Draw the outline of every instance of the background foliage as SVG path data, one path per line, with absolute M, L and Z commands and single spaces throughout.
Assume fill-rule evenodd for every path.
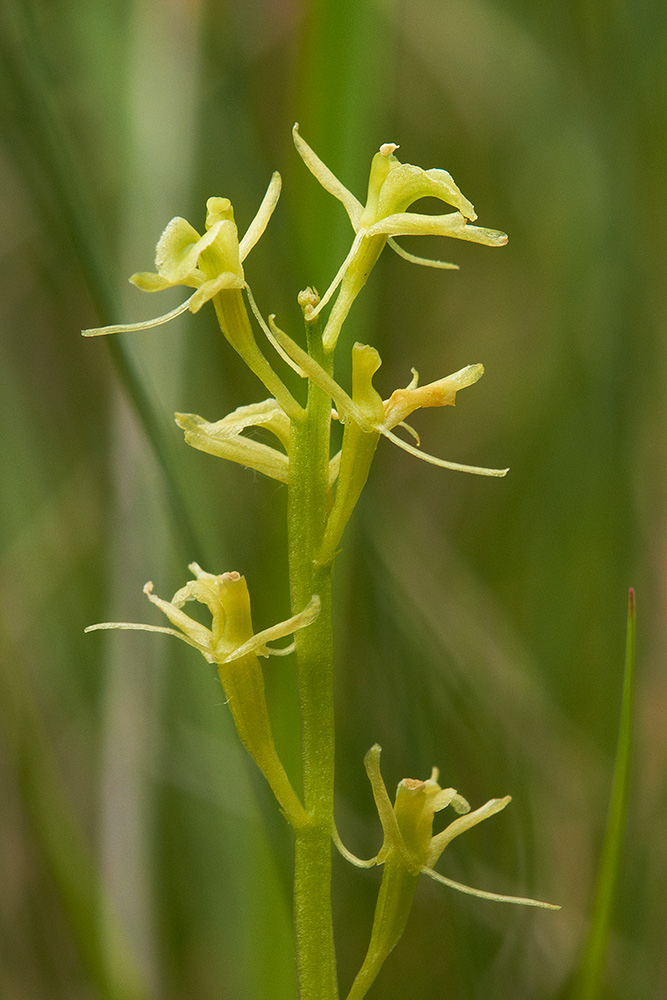
M 382 141 L 400 141 L 404 161 L 446 167 L 477 206 L 481 223 L 510 233 L 507 249 L 416 243 L 409 249 L 458 261 L 460 273 L 426 271 L 387 254 L 349 320 L 346 337 L 378 345 L 385 362 L 375 382 L 384 394 L 407 381 L 413 364 L 427 381 L 482 360 L 487 376 L 450 411 L 422 415 L 425 449 L 461 462 L 512 467 L 504 482 L 437 471 L 383 445 L 338 564 L 338 825 L 356 854 L 374 854 L 380 837 L 361 760 L 371 743 L 381 742 L 387 783 L 428 774 L 433 764 L 474 803 L 511 791 L 512 808 L 450 847 L 440 866 L 447 875 L 496 891 L 532 894 L 563 903 L 560 914 L 513 910 L 421 884 L 406 938 L 390 959 L 373 995 L 517 998 L 568 997 L 585 935 L 606 811 L 620 702 L 627 586 L 636 586 L 639 610 L 637 730 L 625 851 L 604 995 L 646 1000 L 667 994 L 665 713 L 666 383 L 664 268 L 667 9 L 664 4 L 477 0 L 86 0 L 10 0 L 2 14 L 2 198 L 0 582 L 0 994 L 6 998 L 292 998 L 289 836 L 236 744 L 219 686 L 194 652 L 140 633 L 83 636 L 84 625 L 101 619 L 155 620 L 140 590 L 149 577 L 166 597 L 184 582 L 186 562 L 197 556 L 213 573 L 238 568 L 249 578 L 257 628 L 288 616 L 282 488 L 182 446 L 171 416 L 177 408 L 215 419 L 263 392 L 218 335 L 213 311 L 114 343 L 81 340 L 81 327 L 151 316 L 169 307 L 126 286 L 127 274 L 151 267 L 155 240 L 177 213 L 201 226 L 207 195 L 229 195 L 242 229 L 252 216 L 274 168 L 282 171 L 286 191 L 268 232 L 248 263 L 248 276 L 262 309 L 297 331 L 296 292 L 308 282 L 324 290 L 352 237 L 343 210 L 309 177 L 290 144 L 291 122 L 361 198 L 372 153 Z M 342 987 L 349 985 L 365 951 L 379 873 L 353 871 L 337 860 L 335 902 Z M 278 737 L 293 770 L 297 768 L 295 699 L 289 660 L 266 670 Z

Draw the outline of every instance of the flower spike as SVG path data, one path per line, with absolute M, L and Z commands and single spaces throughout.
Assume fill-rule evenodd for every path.
M 493 246 L 502 246 L 508 241 L 504 233 L 471 225 L 476 218 L 474 207 L 457 186 L 448 172 L 440 169 L 425 170 L 410 164 L 401 163 L 393 154 L 398 147 L 395 143 L 384 143 L 372 159 L 365 206 L 339 181 L 301 136 L 296 123 L 292 132 L 295 145 L 306 166 L 327 191 L 342 203 L 351 221 L 355 236 L 351 249 L 329 288 L 313 312 L 318 313 L 329 300 L 340 284 L 340 289 L 324 330 L 323 342 L 326 349 L 333 350 L 343 323 L 356 297 L 363 287 L 387 241 L 398 254 L 411 262 L 439 268 L 455 269 L 457 265 L 417 257 L 403 250 L 392 238 L 404 235 L 443 235 Z M 456 210 L 443 215 L 431 216 L 408 212 L 408 208 L 416 201 L 425 197 L 436 197 Z
M 129 623 L 105 623 L 89 626 L 86 632 L 102 629 L 124 629 L 166 633 L 181 639 L 198 650 L 208 662 L 215 663 L 240 739 L 263 773 L 292 826 L 303 826 L 309 822 L 309 817 L 291 785 L 274 745 L 265 697 L 263 676 L 258 656 L 283 655 L 289 650 L 274 650 L 267 644 L 309 626 L 319 614 L 320 598 L 316 594 L 302 611 L 283 622 L 257 633 L 253 632 L 249 595 L 245 578 L 235 571 L 213 576 L 194 562 L 189 567 L 195 578 L 177 591 L 171 601 L 165 601 L 154 594 L 151 581 L 143 588 L 147 596 L 166 616 L 175 628 Z M 182 610 L 190 600 L 207 606 L 213 620 L 210 628 L 193 619 Z

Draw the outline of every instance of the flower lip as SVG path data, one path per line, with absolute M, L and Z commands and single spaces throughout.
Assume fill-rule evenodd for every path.
M 186 443 L 199 450 L 232 461 L 284 483 L 289 482 L 289 463 L 287 454 L 290 438 L 290 420 L 275 399 L 268 399 L 263 402 L 240 407 L 217 422 L 210 423 L 196 414 L 175 413 L 176 424 L 184 431 Z M 244 434 L 248 428 L 263 427 L 274 435 L 284 451 Z

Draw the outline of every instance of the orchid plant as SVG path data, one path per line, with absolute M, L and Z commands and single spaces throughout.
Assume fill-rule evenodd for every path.
M 550 908 L 552 904 L 470 888 L 435 872 L 435 866 L 450 840 L 505 808 L 511 797 L 494 798 L 473 811 L 456 789 L 440 787 L 436 768 L 428 780 L 403 779 L 392 804 L 379 770 L 380 747 L 373 746 L 365 761 L 384 837 L 380 852 L 370 861 L 360 861 L 342 843 L 334 822 L 334 741 L 331 583 L 336 557 L 347 524 L 364 487 L 381 436 L 428 463 L 451 470 L 501 478 L 508 470 L 459 464 L 421 452 L 418 434 L 406 421 L 420 408 L 454 405 L 458 391 L 479 381 L 484 367 L 476 363 L 422 387 L 414 368 L 410 383 L 383 400 L 372 381 L 382 361 L 374 346 L 356 343 L 351 348 L 351 385 L 345 389 L 334 377 L 334 355 L 345 320 L 386 244 L 410 262 L 449 270 L 457 265 L 413 256 L 395 241 L 405 235 L 440 235 L 496 247 L 507 243 L 505 233 L 475 226 L 476 211 L 447 172 L 399 162 L 395 144 L 386 142 L 372 160 L 365 206 L 334 176 L 293 126 L 295 147 L 311 173 L 344 207 L 355 232 L 350 249 L 324 295 L 308 287 L 297 296 L 305 322 L 305 347 L 278 326 L 274 314 L 265 319 L 245 279 L 244 262 L 269 223 L 280 194 L 281 177 L 275 172 L 257 214 L 240 240 L 229 199 L 209 197 L 203 236 L 183 218 L 173 218 L 156 244 L 155 271 L 136 274 L 129 280 L 148 293 L 182 285 L 193 290 L 180 306 L 150 321 L 83 331 L 85 336 L 118 334 L 154 328 L 188 311 L 196 313 L 210 300 L 224 336 L 271 395 L 212 422 L 194 414 L 175 414 L 189 446 L 253 469 L 288 486 L 287 521 L 291 618 L 255 633 L 247 584 L 238 572 L 209 573 L 193 562 L 191 579 L 168 601 L 158 598 L 150 582 L 143 588 L 149 600 L 166 616 L 171 626 L 121 622 L 96 624 L 87 629 L 140 629 L 173 635 L 196 649 L 217 668 L 240 739 L 266 779 L 295 837 L 294 908 L 299 997 L 303 1000 L 334 1000 L 339 996 L 330 901 L 332 840 L 345 859 L 360 867 L 384 866 L 368 952 L 347 999 L 362 1000 L 406 926 L 420 873 L 454 889 L 494 901 Z M 295 653 L 302 725 L 303 790 L 294 787 L 277 752 L 272 733 L 260 658 Z M 427 196 L 437 198 L 454 211 L 432 216 L 407 211 L 416 200 Z M 289 364 L 307 383 L 306 399 L 299 402 L 280 374 L 282 364 Z M 212 619 L 208 628 L 182 610 L 191 601 L 205 605 Z M 459 817 L 434 836 L 434 813 L 451 806 Z M 332 420 L 344 425 L 340 451 L 331 454 Z M 256 426 L 270 432 L 271 444 L 247 435 Z M 287 648 L 268 645 L 290 634 L 295 638 Z M 412 436 L 414 444 L 394 433 L 399 427 Z M 262 349 L 255 329 L 267 340 Z

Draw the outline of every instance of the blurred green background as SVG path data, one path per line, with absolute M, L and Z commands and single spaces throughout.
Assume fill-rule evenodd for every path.
M 350 318 L 344 338 L 376 344 L 384 361 L 375 383 L 385 397 L 417 367 L 425 382 L 481 360 L 487 375 L 448 411 L 428 411 L 416 419 L 425 449 L 455 461 L 512 468 L 506 480 L 486 480 L 430 468 L 383 442 L 337 566 L 338 823 L 346 843 L 361 857 L 376 853 L 380 834 L 361 760 L 373 741 L 382 744 L 385 779 L 428 776 L 432 764 L 474 804 L 510 792 L 511 809 L 453 844 L 439 864 L 444 874 L 480 887 L 559 901 L 559 914 L 499 906 L 421 883 L 409 928 L 370 995 L 380 998 L 567 998 L 586 935 L 608 800 L 620 705 L 627 587 L 638 597 L 638 677 L 634 758 L 625 848 L 603 996 L 648 1000 L 667 995 L 667 846 L 665 611 L 667 602 L 665 266 L 667 94 L 667 5 L 650 0 L 508 0 L 6 0 L 2 16 L 0 189 L 2 193 L 0 584 L 0 996 L 8 998 L 293 1000 L 289 833 L 235 741 L 220 685 L 194 652 L 163 637 L 126 633 L 82 635 L 85 624 L 103 620 L 158 621 L 140 590 L 148 578 L 166 598 L 184 583 L 193 557 L 214 573 L 237 568 L 248 577 L 258 629 L 288 616 L 283 487 L 184 447 L 172 411 L 195 411 L 212 420 L 266 394 L 219 335 L 212 308 L 150 332 L 86 342 L 81 327 L 150 317 L 181 301 L 177 292 L 149 298 L 127 285 L 128 274 L 152 267 L 155 242 L 169 218 L 182 214 L 201 230 L 208 195 L 231 196 L 241 232 L 253 216 L 274 168 L 283 174 L 285 194 L 245 273 L 263 310 L 298 332 L 297 291 L 308 283 L 324 290 L 352 240 L 348 219 L 305 170 L 291 145 L 291 123 L 361 199 L 371 156 L 382 141 L 399 142 L 401 160 L 449 169 L 486 224 L 511 234 L 502 251 L 453 241 L 405 240 L 406 249 L 459 262 L 460 273 L 418 269 L 386 252 Z M 336 857 L 334 899 L 342 995 L 365 953 L 379 872 L 352 870 Z M 278 740 L 293 773 L 298 769 L 298 723 L 290 658 L 265 671 Z

